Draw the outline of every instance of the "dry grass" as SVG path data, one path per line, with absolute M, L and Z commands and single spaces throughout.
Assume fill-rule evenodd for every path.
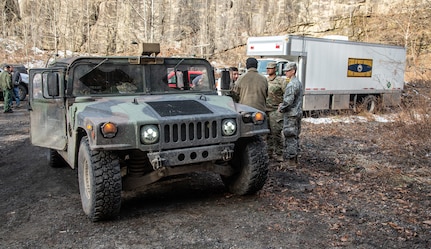
M 394 143 L 396 143 L 399 150 L 403 149 L 408 152 L 409 156 L 414 157 L 419 157 L 428 158 L 430 153 L 431 143 L 431 82 L 427 81 L 418 81 L 406 85 L 402 106 L 397 115 L 395 122 L 391 124 L 394 131 L 391 135 L 392 136 L 390 140 Z M 399 154 L 404 154 L 402 150 Z

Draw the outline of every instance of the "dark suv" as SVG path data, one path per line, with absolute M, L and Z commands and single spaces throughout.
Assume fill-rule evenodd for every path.
M 1 63 L 1 68 L 3 69 L 5 65 L 8 65 L 13 66 L 15 72 L 16 71 L 17 71 L 21 73 L 28 74 L 28 69 L 22 64 L 7 64 L 3 63 L 2 65 Z

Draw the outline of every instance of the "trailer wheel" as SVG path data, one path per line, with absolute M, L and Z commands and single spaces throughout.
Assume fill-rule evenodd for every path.
M 59 154 L 56 150 L 52 149 L 50 149 L 49 152 L 49 166 L 53 168 L 60 168 L 65 166 L 66 164 L 66 163 L 62 157 Z
M 120 166 L 118 155 L 108 151 L 94 151 L 90 149 L 87 136 L 84 136 L 81 140 L 78 157 L 78 176 L 80 193 L 82 205 L 85 214 L 93 221 L 97 221 L 111 218 L 119 213 L 121 205 L 121 192 L 122 188 Z
M 266 144 L 261 137 L 257 136 L 251 138 L 238 141 L 235 147 L 234 158 L 228 163 L 237 171 L 234 175 L 226 177 L 227 176 L 221 176 L 224 183 L 233 194 L 242 195 L 253 194 L 260 190 L 264 185 L 268 175 L 268 170 L 269 160 L 267 152 Z
M 377 102 L 377 98 L 376 97 L 372 95 L 367 95 L 363 100 L 361 104 L 361 109 L 369 113 L 375 113 L 377 110 L 377 106 L 378 106 Z

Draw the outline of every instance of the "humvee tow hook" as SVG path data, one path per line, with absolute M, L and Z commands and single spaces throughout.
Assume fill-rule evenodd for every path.
M 223 160 L 226 161 L 228 161 L 232 159 L 234 151 L 226 148 L 227 149 L 225 149 L 221 152 Z

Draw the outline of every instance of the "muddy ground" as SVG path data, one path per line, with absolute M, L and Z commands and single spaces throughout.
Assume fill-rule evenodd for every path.
M 234 196 L 227 192 L 218 176 L 210 174 L 193 174 L 167 182 L 159 183 L 142 192 L 124 193 L 121 212 L 116 220 L 94 223 L 90 222 L 83 213 L 81 207 L 76 172 L 68 168 L 53 169 L 48 166 L 48 150 L 30 145 L 28 110 L 18 109 L 12 114 L 0 114 L 0 248 L 217 248 L 269 248 L 431 248 L 431 180 L 429 136 L 425 137 L 411 132 L 422 128 L 393 122 L 379 122 L 371 118 L 366 122 L 341 122 L 317 124 L 304 121 L 301 139 L 302 154 L 298 168 L 281 169 L 276 162 L 271 162 L 269 179 L 263 189 L 256 196 Z

